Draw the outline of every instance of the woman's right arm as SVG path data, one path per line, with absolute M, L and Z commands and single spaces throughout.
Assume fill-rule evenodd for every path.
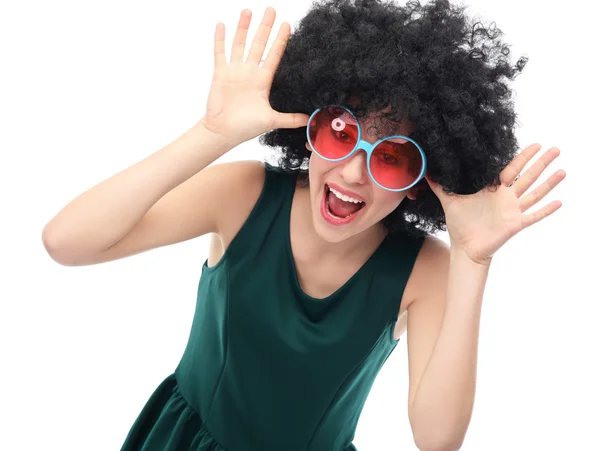
M 215 65 L 212 84 L 208 97 L 206 113 L 198 123 L 170 144 L 137 163 L 101 182 L 70 202 L 45 227 L 42 234 L 44 246 L 55 261 L 66 266 L 88 265 L 113 260 L 154 248 L 186 240 L 211 232 L 219 233 L 222 224 L 226 224 L 248 192 L 264 180 L 264 165 L 255 161 L 243 161 L 207 167 L 218 158 L 237 145 L 275 128 L 293 128 L 307 125 L 308 115 L 300 113 L 282 113 L 272 110 L 269 101 L 270 87 L 289 37 L 290 27 L 284 21 L 262 67 L 260 63 L 275 17 L 275 9 L 267 8 L 246 60 L 242 61 L 251 15 L 249 10 L 242 11 L 234 39 L 230 64 L 226 61 L 224 49 L 225 27 L 220 23 L 216 26 L 214 47 Z
M 217 232 L 217 215 L 220 198 L 219 188 L 229 177 L 228 166 L 246 166 L 248 162 L 232 163 L 205 168 L 228 150 L 228 145 L 218 136 L 207 130 L 199 122 L 172 143 L 135 164 L 105 180 L 80 195 L 64 207 L 45 227 L 42 234 L 43 243 L 50 256 L 59 263 L 69 266 L 93 264 L 120 258 L 154 248 L 182 241 L 211 232 Z M 243 183 L 245 180 L 229 180 L 230 183 Z M 241 167 L 234 171 L 239 176 Z M 129 234 L 127 241 L 122 240 Z

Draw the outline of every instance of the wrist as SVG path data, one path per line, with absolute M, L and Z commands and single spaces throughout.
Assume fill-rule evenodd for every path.
M 455 260 L 475 267 L 484 268 L 489 268 L 491 264 L 492 260 L 492 256 L 486 257 L 474 257 L 469 254 L 466 250 L 458 246 L 453 246 L 451 242 L 451 260 Z
M 213 128 L 205 119 L 203 116 L 192 128 L 193 132 L 196 134 L 200 134 L 215 147 L 222 148 L 224 153 L 240 144 L 240 142 L 234 142 L 231 138 L 231 136 L 226 136 Z

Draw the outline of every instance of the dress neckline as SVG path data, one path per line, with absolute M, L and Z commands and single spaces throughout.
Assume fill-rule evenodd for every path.
M 293 201 L 296 191 L 296 177 L 292 177 L 292 189 L 287 197 L 284 210 L 285 230 L 284 236 L 286 243 L 286 251 L 289 269 L 291 273 L 293 281 L 294 289 L 300 297 L 304 298 L 308 302 L 326 304 L 332 301 L 349 288 L 375 261 L 382 252 L 389 240 L 389 236 L 385 237 L 376 249 L 357 271 L 341 286 L 329 295 L 323 298 L 316 298 L 309 295 L 303 290 L 299 282 L 297 268 L 293 257 L 293 253 L 291 245 L 291 214 Z

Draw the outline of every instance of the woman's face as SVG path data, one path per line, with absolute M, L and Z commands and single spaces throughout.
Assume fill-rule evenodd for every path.
M 313 221 L 316 232 L 327 242 L 340 242 L 350 237 L 365 231 L 374 226 L 380 226 L 380 222 L 388 215 L 395 210 L 406 197 L 414 199 L 414 190 L 395 192 L 382 189 L 369 178 L 365 152 L 360 150 L 351 157 L 339 162 L 328 162 L 312 151 L 309 162 L 309 179 L 311 208 Z M 384 136 L 373 136 L 369 130 L 375 117 L 371 115 L 365 120 L 360 121 L 364 140 L 373 143 Z M 409 123 L 404 120 L 393 133 L 408 136 L 411 130 Z M 340 195 L 346 195 L 353 199 L 344 197 L 345 201 L 337 198 Z M 311 150 L 307 142 L 306 147 Z M 352 201 L 362 201 L 357 203 Z

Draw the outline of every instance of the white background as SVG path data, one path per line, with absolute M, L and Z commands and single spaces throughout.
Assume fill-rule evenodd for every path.
M 3 3 L 0 12 L 0 152 L 1 233 L 0 334 L 1 351 L 0 416 L 0 450 L 117 450 L 152 391 L 177 365 L 187 342 L 201 267 L 207 255 L 208 236 L 105 264 L 83 267 L 61 267 L 46 254 L 41 238 L 42 228 L 65 204 L 87 189 L 173 141 L 202 116 L 212 73 L 212 37 L 217 20 L 226 23 L 229 45 L 242 7 L 250 7 L 255 14 L 249 36 L 253 36 L 267 3 L 261 0 L 208 2 L 196 1 L 147 2 L 135 1 L 64 1 Z M 468 11 L 488 23 L 495 20 L 511 47 L 514 61 L 524 53 L 530 57 L 529 65 L 513 84 L 520 125 L 517 132 L 521 148 L 538 141 L 545 149 L 557 145 L 563 153 L 543 177 L 562 167 L 568 176 L 540 205 L 560 198 L 564 205 L 557 213 L 513 238 L 495 256 L 486 290 L 482 319 L 476 404 L 463 450 L 600 450 L 597 428 L 600 420 L 598 301 L 597 187 L 599 170 L 597 70 L 597 21 L 588 9 L 595 3 L 576 1 L 568 8 L 539 0 L 471 1 Z M 405 336 L 378 376 L 357 429 L 355 444 L 362 451 L 415 450 L 407 416 L 406 401 L 408 385 Z M 294 25 L 311 4 L 306 0 L 272 3 L 277 10 L 276 30 L 283 19 Z M 255 140 L 238 147 L 221 160 L 262 159 L 270 152 Z

